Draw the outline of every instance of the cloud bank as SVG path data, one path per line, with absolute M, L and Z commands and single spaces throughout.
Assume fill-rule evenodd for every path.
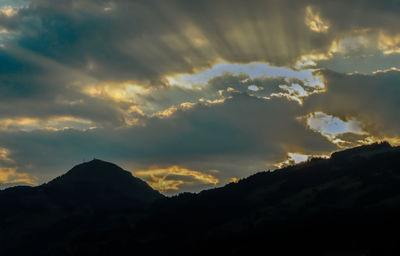
M 139 172 L 142 177 L 165 192 L 194 191 L 211 186 L 217 186 L 260 170 L 273 169 L 278 163 L 295 161 L 297 156 L 328 154 L 337 149 L 385 139 L 400 145 L 400 90 L 400 54 L 399 5 L 394 1 L 299 1 L 289 0 L 249 1 L 117 0 L 113 1 L 93 0 L 33 0 L 29 1 L 3 1 L 0 6 L 0 182 L 3 187 L 12 184 L 39 184 L 64 172 L 74 164 L 94 157 L 116 162 L 134 173 Z

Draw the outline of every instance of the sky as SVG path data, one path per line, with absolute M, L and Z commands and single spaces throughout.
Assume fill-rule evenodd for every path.
M 0 0 L 0 188 L 23 184 L 36 185 L 47 182 L 80 163 L 96 158 L 116 163 L 167 195 L 222 186 L 260 171 L 271 170 L 319 156 L 324 157 L 337 150 L 385 140 L 394 145 L 400 145 L 400 16 L 399 0 L 245 0 L 192 1 L 188 0 L 34 0 L 28 1 Z

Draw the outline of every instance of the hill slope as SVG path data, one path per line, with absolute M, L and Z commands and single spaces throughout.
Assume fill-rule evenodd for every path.
M 258 255 L 262 252 L 267 255 L 400 255 L 400 238 L 396 234 L 400 228 L 400 147 L 395 148 L 386 143 L 382 143 L 343 151 L 333 154 L 331 159 L 314 159 L 306 163 L 288 167 L 272 172 L 260 172 L 236 183 L 232 183 L 220 188 L 204 191 L 197 194 L 185 193 L 175 197 L 158 200 L 153 204 L 151 214 L 139 222 L 135 228 L 124 232 L 106 232 L 81 236 L 77 251 L 95 247 L 92 238 L 100 236 L 103 243 L 99 248 L 113 250 L 134 248 L 136 252 L 142 250 L 150 255 Z M 125 244 L 131 245 L 126 248 Z
M 37 251 L 37 255 L 54 253 L 53 248 L 65 247 L 71 237 L 76 234 L 108 228 L 127 227 L 147 213 L 148 206 L 155 200 L 164 197 L 159 192 L 154 190 L 143 181 L 133 176 L 128 172 L 113 164 L 99 160 L 94 160 L 76 166 L 65 174 L 47 183 L 37 187 L 19 186 L 0 191 L 0 203 L 1 207 L 0 216 L 0 245 L 8 245 L 1 247 L 5 255 L 24 254 L 31 251 Z
M 162 226 L 166 238 L 188 232 L 187 227 L 197 230 L 198 239 L 209 245 L 204 248 L 215 250 L 222 249 L 221 253 L 230 250 L 239 256 L 260 246 L 263 247 L 267 240 L 270 251 L 274 248 L 279 251 L 305 249 L 308 255 L 312 255 L 312 249 L 316 249 L 316 256 L 328 248 L 343 247 L 347 250 L 365 250 L 372 253 L 374 248 L 367 248 L 374 245 L 381 249 L 379 242 L 390 243 L 394 238 L 390 234 L 400 227 L 398 219 L 400 211 L 400 148 L 393 148 L 384 143 L 347 150 L 333 154 L 330 160 L 315 159 L 303 164 L 287 167 L 278 171 L 258 173 L 236 184 L 232 183 L 224 187 L 195 194 L 182 195 L 162 201 L 158 209 L 165 209 L 151 219 L 162 219 L 157 216 L 163 216 L 161 224 L 156 222 L 155 226 Z M 180 225 L 169 225 L 164 223 L 180 223 Z M 290 243 L 292 247 L 287 247 L 286 243 Z M 398 246 L 393 242 L 390 246 Z M 382 255 L 380 250 L 376 255 Z M 311 248 L 309 241 L 313 241 Z M 150 229 L 147 223 L 145 228 Z
M 106 218 L 102 218 L 98 211 L 91 215 L 80 213 L 74 215 L 68 214 L 68 225 L 62 229 L 50 228 L 52 234 L 68 231 L 69 236 L 57 240 L 35 228 L 26 234 L 33 234 L 43 240 L 50 241 L 51 248 L 34 247 L 38 255 L 124 255 L 125 250 L 140 255 L 257 255 L 261 254 L 276 255 L 400 255 L 400 238 L 396 234 L 400 228 L 400 148 L 383 143 L 346 150 L 333 154 L 331 159 L 314 159 L 306 163 L 288 167 L 272 172 L 260 172 L 236 183 L 232 183 L 220 188 L 203 191 L 197 194 L 186 193 L 170 198 L 162 198 L 152 201 L 151 207 L 144 211 L 122 209 L 107 213 Z M 68 190 L 69 184 L 75 184 L 75 176 L 73 172 L 44 186 L 51 187 L 61 183 Z M 19 242 L 23 241 L 21 234 L 14 234 L 13 240 Z M 18 222 L 23 218 L 32 214 L 26 212 L 15 218 Z M 82 230 L 73 228 L 83 223 L 88 226 Z M 35 188 L 25 188 L 24 194 L 29 194 Z M 17 230 L 21 230 L 22 226 L 17 226 Z

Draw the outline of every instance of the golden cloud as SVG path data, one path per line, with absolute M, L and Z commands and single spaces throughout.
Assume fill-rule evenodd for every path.
M 378 47 L 383 53 L 387 55 L 389 54 L 400 53 L 400 36 L 399 34 L 395 35 L 388 35 L 382 32 L 381 32 L 379 36 Z
M 92 97 L 110 99 L 116 102 L 129 102 L 133 103 L 138 94 L 142 94 L 147 92 L 150 90 L 141 86 L 129 81 L 125 81 L 127 82 L 115 83 L 110 82 L 106 83 L 91 84 L 82 86 L 82 92 Z
M 333 39 L 329 47 L 326 52 L 313 52 L 302 55 L 297 58 L 297 62 L 295 63 L 294 68 L 299 69 L 311 68 L 317 66 L 318 61 L 333 59 L 334 54 L 344 54 L 346 55 L 351 53 L 358 52 L 364 57 L 372 56 L 377 50 L 386 55 L 400 53 L 400 34 L 389 35 L 381 30 L 367 29 L 356 29 L 345 35 L 339 35 Z
M 0 160 L 4 161 L 5 162 L 13 163 L 14 162 L 9 156 L 9 151 L 5 148 L 0 148 Z
M 82 130 L 91 129 L 95 128 L 95 125 L 89 120 L 84 119 L 71 116 L 59 116 L 45 119 L 22 117 L 13 119 L 11 118 L 0 119 L 0 131 L 11 130 L 31 131 L 34 130 L 51 130 L 56 131 L 73 128 Z
M 12 184 L 23 183 L 33 185 L 37 185 L 36 178 L 33 177 L 26 173 L 19 173 L 15 167 L 0 167 L 0 188 L 2 184 Z M 0 148 L 0 160 L 4 163 L 10 164 L 12 165 L 16 164 L 14 160 L 10 158 L 9 153 L 11 152 L 5 148 Z
M 306 14 L 305 23 L 311 30 L 319 33 L 323 33 L 328 32 L 329 28 L 329 26 L 328 22 L 323 20 L 320 16 L 319 14 L 314 12 L 311 6 L 307 6 L 309 7 L 306 7 Z
M 229 183 L 238 183 L 239 181 L 239 179 L 235 177 L 231 177 L 233 178 L 230 178 Z
M 11 17 L 18 13 L 18 8 L 14 8 L 14 7 L 7 5 L 9 6 L 4 6 L 0 8 L 0 14 L 2 14 L 8 17 Z
M 316 61 L 317 62 L 318 61 L 330 59 L 332 56 L 331 52 L 329 52 L 326 54 L 322 53 L 308 54 L 303 55 L 299 57 L 295 65 L 293 66 L 297 69 L 301 69 L 311 67 L 313 67 L 317 65 Z
M 371 73 L 375 75 L 381 73 L 385 73 L 393 71 L 397 71 L 400 72 L 400 68 L 392 67 L 387 69 L 381 70 L 377 70 Z
M 400 146 L 400 137 L 386 137 L 380 138 L 373 136 L 369 136 L 367 137 L 357 141 L 358 143 L 362 144 L 367 145 L 375 143 L 381 143 L 385 141 L 389 143 L 393 146 Z
M 153 167 L 147 169 L 134 171 L 133 174 L 138 177 L 143 179 L 151 186 L 155 189 L 161 192 L 164 192 L 172 190 L 176 191 L 180 189 L 179 187 L 184 184 L 192 184 L 196 183 L 207 184 L 213 184 L 215 185 L 219 183 L 219 179 L 212 175 L 206 173 L 188 169 L 176 165 L 165 168 Z
M 153 114 L 152 116 L 155 116 L 161 118 L 167 118 L 174 114 L 176 111 L 181 110 L 185 111 L 189 110 L 195 106 L 196 104 L 197 103 L 185 102 L 183 103 L 182 103 L 178 106 L 172 106 L 164 110 L 159 111 Z
M 0 166 L 0 184 L 12 184 L 23 183 L 31 185 L 37 185 L 36 179 L 26 173 L 19 173 L 16 168 L 1 168 Z

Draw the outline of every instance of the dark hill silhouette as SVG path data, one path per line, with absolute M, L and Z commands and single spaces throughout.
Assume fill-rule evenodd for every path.
M 376 155 L 380 153 L 391 151 L 393 150 L 392 146 L 387 142 L 383 142 L 381 143 L 377 143 L 369 145 L 365 145 L 333 153 L 331 156 L 331 159 L 344 159 L 354 157 L 366 157 L 369 155 Z
M 76 166 L 65 174 L 56 178 L 48 183 L 36 187 L 22 186 L 11 188 L 0 191 L 0 200 L 5 201 L 13 207 L 7 207 L 12 211 L 18 208 L 24 209 L 33 207 L 33 209 L 50 207 L 54 209 L 60 208 L 74 210 L 74 208 L 93 207 L 105 210 L 119 208 L 142 208 L 156 199 L 163 197 L 158 191 L 154 190 L 146 183 L 138 178 L 133 177 L 131 173 L 122 169 L 114 164 L 96 159 Z
M 278 170 L 261 172 L 226 186 L 197 193 L 184 193 L 170 198 L 160 197 L 152 202 L 150 207 L 121 208 L 119 204 L 107 208 L 106 214 L 102 214 L 105 208 L 96 204 L 95 211 L 85 211 L 86 201 L 76 201 L 73 211 L 64 209 L 50 213 L 54 204 L 38 211 L 43 215 L 37 217 L 32 213 L 40 200 L 32 201 L 26 198 L 40 198 L 36 188 L 19 188 L 9 189 L 0 193 L 0 204 L 14 210 L 1 216 L 0 227 L 9 227 L 0 233 L 0 243 L 3 242 L 5 252 L 24 255 L 28 252 L 38 255 L 125 255 L 129 252 L 134 255 L 380 255 L 400 255 L 400 238 L 398 234 L 400 227 L 400 148 L 381 143 L 334 153 L 331 159 L 313 159 L 307 162 Z M 43 186 L 45 190 L 52 186 L 65 187 L 88 181 L 81 174 L 77 175 L 71 172 Z M 5 204 L 4 193 L 12 195 L 17 190 L 20 200 L 35 202 L 16 214 L 14 205 Z M 116 193 L 115 200 L 123 194 Z M 67 200 L 69 196 L 62 196 L 63 200 Z M 103 201 L 106 206 L 111 202 Z M 40 241 L 46 241 L 45 247 Z M 50 199 L 40 199 L 45 202 Z
M 140 179 L 135 177 L 129 172 L 122 169 L 114 164 L 100 160 L 95 159 L 93 160 L 76 166 L 65 174 L 41 186 L 42 190 L 57 196 L 63 197 L 67 200 L 73 197 L 81 200 L 86 199 L 93 203 L 94 198 L 102 201 L 107 200 L 116 200 L 114 197 L 125 198 L 135 201 L 144 202 L 150 202 L 163 196 L 158 191 L 154 190 L 145 182 Z M 99 203 L 106 205 L 104 202 Z
M 0 250 L 0 255 L 24 255 L 33 248 L 37 251 L 36 255 L 57 255 L 51 248 L 63 247 L 75 233 L 81 233 L 109 228 L 126 227 L 147 213 L 148 206 L 155 200 L 164 197 L 158 191 L 154 190 L 146 183 L 114 164 L 98 160 L 94 160 L 76 166 L 65 174 L 47 183 L 36 187 L 20 186 L 6 189 L 0 192 L 0 245 L 7 244 L 8 246 Z M 47 239 L 43 242 L 43 238 Z

